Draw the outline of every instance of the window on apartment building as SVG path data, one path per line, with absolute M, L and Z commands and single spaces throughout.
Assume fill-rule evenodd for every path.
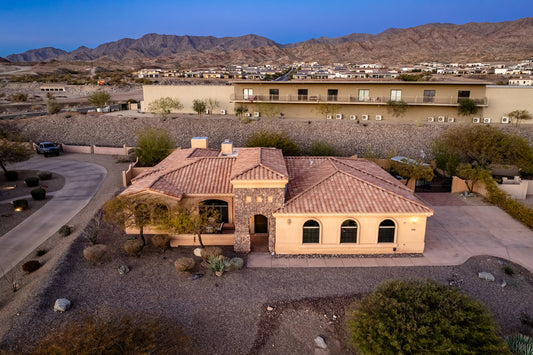
M 360 89 L 359 92 L 358 100 L 361 102 L 366 102 L 370 100 L 369 94 L 369 90 L 367 89 Z
M 424 90 L 424 95 L 423 102 L 425 103 L 429 103 L 434 102 L 435 96 L 435 90 Z
M 253 89 L 249 88 L 251 89 L 243 89 L 243 99 L 245 100 L 252 99 L 253 97 Z
M 327 98 L 328 101 L 337 101 L 338 97 L 338 90 L 336 89 L 328 89 L 327 94 L 328 95 Z
M 308 99 L 308 89 L 298 89 L 298 100 L 301 101 L 307 101 Z
M 341 228 L 341 233 L 340 242 L 343 243 L 356 243 L 357 239 L 357 234 L 358 226 L 355 220 L 346 220 L 342 223 Z
M 269 96 L 270 100 L 279 100 L 279 89 L 269 89 Z
M 319 243 L 320 237 L 320 227 L 318 222 L 314 220 L 309 220 L 304 223 L 303 228 L 303 243 Z
M 469 99 L 470 97 L 470 91 L 459 90 L 458 93 L 458 102 L 462 101 L 460 100 Z
M 393 101 L 401 101 L 402 99 L 402 91 L 403 90 L 393 89 L 391 91 L 391 96 L 390 100 Z
M 395 223 L 391 220 L 385 220 L 380 223 L 379 228 L 378 239 L 378 243 L 392 243 L 394 242 L 395 230 Z

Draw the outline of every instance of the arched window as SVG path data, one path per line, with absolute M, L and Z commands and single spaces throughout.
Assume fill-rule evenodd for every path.
M 395 228 L 396 228 L 395 224 L 392 220 L 388 219 L 381 222 L 379 227 L 378 242 L 379 243 L 392 243 L 394 242 L 395 232 Z
M 229 222 L 228 211 L 228 203 L 224 201 L 220 200 L 213 199 L 211 200 L 206 200 L 200 203 L 200 210 L 202 211 L 206 211 L 209 209 L 213 209 L 217 211 L 221 222 L 227 223 Z
M 320 226 L 318 222 L 314 220 L 309 220 L 304 223 L 303 228 L 303 243 L 319 243 L 320 237 Z
M 341 228 L 341 233 L 340 242 L 343 243 L 356 243 L 357 241 L 357 236 L 358 226 L 356 221 L 352 220 L 346 220 L 342 223 Z

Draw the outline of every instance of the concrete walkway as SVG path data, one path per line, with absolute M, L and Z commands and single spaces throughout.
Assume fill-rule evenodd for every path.
M 428 219 L 426 234 L 426 244 L 423 256 L 417 257 L 381 257 L 377 258 L 357 257 L 292 258 L 274 257 L 267 253 L 253 253 L 248 256 L 247 267 L 372 267 L 395 266 L 431 266 L 458 265 L 463 263 L 472 256 L 489 255 L 504 258 L 521 265 L 533 273 L 533 231 L 516 221 L 498 207 L 492 206 L 471 206 L 463 202 L 454 195 L 448 194 L 433 194 L 432 200 L 432 207 L 435 211 L 434 215 Z
M 84 162 L 50 158 L 45 158 L 41 156 L 36 156 L 25 162 L 10 165 L 9 168 L 13 170 L 45 170 L 62 175 L 65 179 L 65 183 L 62 189 L 53 193 L 53 197 L 41 208 L 21 223 L 0 238 L 0 277 L 22 260 L 37 247 L 58 231 L 61 226 L 68 223 L 75 215 L 83 209 L 99 189 L 107 173 L 106 169 L 98 165 Z

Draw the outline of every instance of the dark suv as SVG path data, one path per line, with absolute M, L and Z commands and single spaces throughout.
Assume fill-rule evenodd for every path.
M 54 155 L 59 156 L 59 148 L 54 144 L 50 142 L 41 142 L 43 143 L 39 143 L 36 147 L 36 150 L 38 154 L 44 154 L 45 157 L 48 157 L 50 155 Z

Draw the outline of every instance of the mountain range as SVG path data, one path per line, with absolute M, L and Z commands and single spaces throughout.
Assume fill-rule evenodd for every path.
M 472 61 L 510 61 L 533 58 L 533 18 L 527 17 L 518 20 L 494 23 L 469 23 L 462 25 L 434 23 L 404 29 L 392 28 L 378 34 L 365 34 L 357 33 L 335 38 L 322 37 L 301 42 L 288 44 L 280 44 L 270 39 L 252 34 L 238 37 L 184 36 L 148 34 L 138 39 L 125 38 L 117 41 L 105 43 L 93 49 L 82 46 L 70 52 L 50 47 L 30 50 L 23 53 L 10 55 L 5 58 L 11 62 L 74 61 L 109 61 L 141 65 L 156 63 L 160 65 L 172 63 L 182 66 L 219 65 L 237 64 L 290 63 L 298 61 L 339 62 L 354 62 L 377 61 L 387 64 L 427 61 L 467 62 Z

